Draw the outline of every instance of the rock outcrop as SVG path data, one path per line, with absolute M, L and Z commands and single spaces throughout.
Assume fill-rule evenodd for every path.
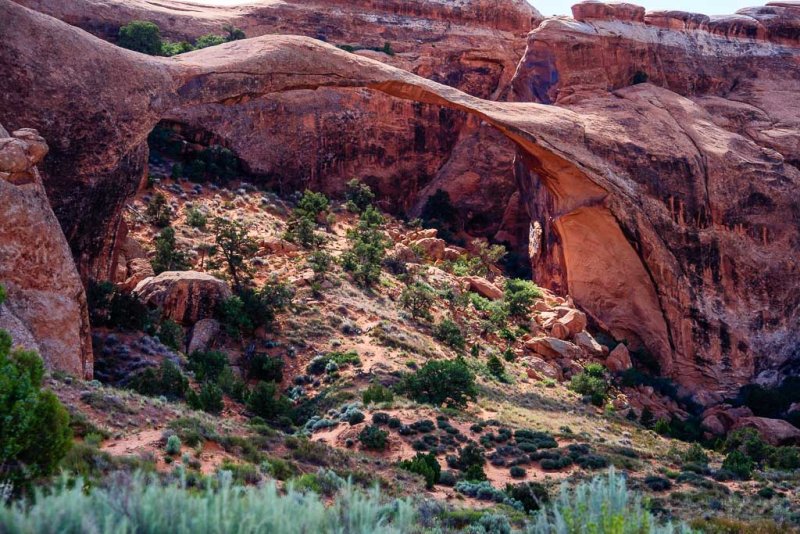
M 0 283 L 6 287 L 8 295 L 6 303 L 0 307 L 0 329 L 10 331 L 14 345 L 39 352 L 49 369 L 63 371 L 82 378 L 91 377 L 93 361 L 86 297 L 67 242 L 51 209 L 37 167 L 48 151 L 47 142 L 33 129 L 19 129 L 10 135 L 0 125 Z
M 778 369 L 796 358 L 796 336 L 800 323 L 797 251 L 800 246 L 800 229 L 797 225 L 800 188 L 800 107 L 793 105 L 798 89 L 799 51 L 788 30 L 797 18 L 789 7 L 770 20 L 770 32 L 751 32 L 728 22 L 673 29 L 640 21 L 635 13 L 624 20 L 608 20 L 605 11 L 582 22 L 564 18 L 546 19 L 529 37 L 528 48 L 513 81 L 515 103 L 491 102 L 356 54 L 303 37 L 267 36 L 230 43 L 168 59 L 147 57 L 121 50 L 46 16 L 4 1 L 0 2 L 0 18 L 6 22 L 0 50 L 0 120 L 34 120 L 52 132 L 58 151 L 46 166 L 52 198 L 62 192 L 59 215 L 82 266 L 100 272 L 109 257 L 120 205 L 141 175 L 145 137 L 159 119 L 202 105 L 242 102 L 259 95 L 326 87 L 364 88 L 411 101 L 470 113 L 516 143 L 518 200 L 530 224 L 537 280 L 570 294 L 594 324 L 656 356 L 664 373 L 694 389 L 729 394 L 764 369 Z M 80 142 L 64 143 L 71 131 Z M 48 110 L 41 118 L 26 110 Z
M 148 305 L 161 310 L 162 315 L 186 326 L 191 326 L 203 319 L 208 319 L 213 317 L 219 304 L 232 296 L 232 292 L 225 282 L 205 273 L 193 271 L 182 271 L 178 272 L 164 272 L 154 277 L 142 280 L 133 291 L 142 301 Z

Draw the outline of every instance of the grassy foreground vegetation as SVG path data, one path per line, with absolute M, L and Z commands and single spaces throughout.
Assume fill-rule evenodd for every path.
M 344 483 L 329 506 L 314 492 L 290 485 L 282 492 L 272 480 L 261 487 L 240 487 L 233 484 L 230 474 L 224 473 L 201 490 L 188 490 L 185 480 L 167 485 L 141 475 L 87 492 L 81 483 L 68 484 L 64 480 L 49 491 L 39 491 L 31 504 L 22 501 L 0 508 L 0 531 L 11 534 L 57 532 L 65 534 L 92 532 L 100 534 L 151 533 L 195 534 L 228 532 L 245 533 L 269 532 L 290 534 L 312 532 L 381 533 L 448 532 L 447 520 L 452 514 L 409 499 L 386 499 L 377 487 L 369 491 L 359 491 L 350 483 Z M 625 478 L 612 470 L 571 490 L 565 484 L 556 499 L 531 516 L 514 515 L 513 527 L 508 516 L 498 511 L 478 513 L 466 531 L 479 534 L 521 532 L 533 534 L 563 534 L 585 532 L 600 534 L 648 533 L 653 534 L 689 533 L 694 531 L 683 525 L 659 524 L 638 498 L 628 491 Z

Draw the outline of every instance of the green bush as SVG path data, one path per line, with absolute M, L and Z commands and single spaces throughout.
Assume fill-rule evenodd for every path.
M 775 447 L 767 460 L 767 464 L 772 468 L 786 470 L 793 470 L 800 469 L 800 448 L 792 446 Z
M 257 252 L 258 246 L 256 242 L 249 234 L 248 230 L 241 223 L 224 218 L 218 217 L 212 221 L 212 231 L 214 235 L 216 244 L 227 266 L 228 273 L 233 281 L 234 288 L 239 289 L 243 287 L 242 282 L 251 276 L 251 268 L 248 263 L 249 258 Z
M 187 254 L 178 248 L 175 236 L 175 231 L 171 226 L 167 226 L 158 235 L 155 239 L 155 255 L 151 262 L 154 272 L 157 274 L 168 271 L 184 271 L 190 269 L 191 265 Z
M 375 403 L 375 404 L 382 403 L 391 403 L 394 399 L 394 395 L 391 390 L 379 384 L 371 384 L 367 389 L 362 392 L 362 401 L 365 406 Z
M 258 328 L 262 327 L 267 329 L 273 326 L 278 314 L 282 312 L 291 305 L 294 297 L 294 289 L 289 285 L 274 278 L 264 284 L 260 289 L 240 288 L 237 294 L 220 304 L 217 314 L 229 335 L 236 337 L 252 333 Z
M 182 446 L 180 438 L 176 435 L 171 435 L 167 440 L 165 447 L 166 453 L 172 456 L 179 455 Z
M 385 257 L 388 240 L 382 229 L 384 218 L 374 207 L 370 206 L 361 214 L 359 222 L 356 228 L 348 232 L 349 249 L 342 256 L 342 265 L 345 270 L 351 273 L 355 282 L 363 287 L 370 288 L 379 281 L 381 272 L 381 265 Z
M 513 478 L 517 479 L 526 477 L 526 471 L 523 467 L 517 466 L 512 466 L 510 469 L 510 474 Z
M 597 364 L 588 364 L 583 372 L 573 376 L 570 383 L 570 389 L 582 395 L 589 396 L 593 404 L 597 406 L 602 406 L 607 397 L 609 385 L 605 377 L 605 369 L 601 366 Z
M 94 283 L 90 282 L 87 288 L 87 299 L 91 322 L 93 327 L 104 327 L 143 331 L 149 329 L 153 322 L 153 315 L 144 304 L 134 295 L 123 292 L 111 282 Z
M 283 379 L 283 374 L 285 363 L 281 357 L 272 357 L 264 353 L 255 353 L 250 357 L 246 363 L 248 371 L 248 377 L 253 379 L 280 383 Z
M 158 334 L 159 341 L 166 346 L 177 351 L 182 349 L 184 342 L 184 333 L 182 327 L 174 321 L 170 319 L 166 319 L 160 324 Z
M 362 445 L 369 450 L 381 451 L 385 450 L 388 444 L 388 432 L 385 431 L 374 425 L 371 425 L 364 428 L 359 434 L 358 438 Z
M 434 328 L 434 335 L 437 339 L 453 349 L 459 351 L 464 350 L 466 343 L 464 336 L 458 324 L 450 319 L 445 319 Z
M 117 43 L 120 47 L 146 54 L 153 55 L 160 55 L 162 48 L 162 41 L 159 28 L 155 23 L 137 20 L 125 25 L 120 28 Z
M 187 402 L 193 409 L 200 410 L 216 415 L 221 413 L 224 407 L 223 396 L 223 391 L 218 385 L 212 382 L 204 382 L 201 387 L 199 393 L 197 393 L 190 389 L 187 395 Z
M 198 209 L 193 207 L 186 210 L 186 223 L 193 228 L 204 229 L 207 224 L 207 217 Z
M 401 295 L 401 303 L 403 307 L 409 310 L 414 318 L 423 318 L 431 321 L 432 317 L 430 310 L 435 300 L 435 294 L 429 285 L 419 282 L 415 282 L 404 289 Z
M 278 387 L 274 382 L 262 382 L 257 384 L 250 394 L 247 403 L 247 407 L 255 415 L 272 422 L 280 417 L 287 416 L 291 409 L 291 403 L 286 397 L 278 395 Z
M 505 493 L 512 499 L 521 503 L 526 512 L 530 512 L 538 510 L 549 501 L 549 495 L 546 488 L 542 484 L 534 482 L 527 482 L 516 484 L 506 484 Z
M 194 351 L 189 356 L 188 370 L 193 371 L 198 381 L 211 381 L 215 382 L 228 364 L 228 356 L 224 353 L 220 351 Z
M 150 223 L 159 227 L 166 227 L 170 225 L 172 214 L 172 210 L 164 194 L 159 192 L 152 197 L 147 206 L 145 212 L 145 216 Z
M 0 330 L 0 424 L 0 479 L 16 483 L 51 474 L 72 445 L 72 438 L 68 413 L 53 393 L 42 389 L 44 373 L 44 363 L 36 353 L 12 348 L 12 337 L 4 330 Z M 0 301 L 4 300 L 4 291 Z
M 285 234 L 285 238 L 306 248 L 316 248 L 323 244 L 324 239 L 315 232 L 318 225 L 318 221 L 321 215 L 329 209 L 329 200 L 324 194 L 306 190 L 293 211 L 287 223 L 287 229 Z
M 475 375 L 461 358 L 454 360 L 438 360 L 430 361 L 413 374 L 406 375 L 400 387 L 411 398 L 417 401 L 437 405 L 447 404 L 454 407 L 462 407 L 466 405 L 468 400 L 477 398 L 477 388 L 475 384 Z
M 505 370 L 504 364 L 502 362 L 497 356 L 496 354 L 491 354 L 487 361 L 487 367 L 490 373 L 496 377 L 501 378 L 504 376 Z
M 312 492 L 300 492 L 292 488 L 280 489 L 270 480 L 262 486 L 236 487 L 230 477 L 220 477 L 219 482 L 197 490 L 189 490 L 187 482 L 166 484 L 154 477 L 149 479 L 138 474 L 131 482 L 89 489 L 80 481 L 74 484 L 61 484 L 37 494 L 30 504 L 22 502 L 0 507 L 0 532 L 29 533 L 58 532 L 62 534 L 85 534 L 89 524 L 95 534 L 140 533 L 196 534 L 201 533 L 244 533 L 265 532 L 287 534 L 335 532 L 382 534 L 400 534 L 415 531 L 418 523 L 411 501 L 387 499 L 377 489 L 366 493 L 357 492 L 352 485 L 346 483 L 331 503 Z
M 510 316 L 524 319 L 528 317 L 530 311 L 530 307 L 536 299 L 541 298 L 542 292 L 533 282 L 519 279 L 511 279 L 506 282 L 504 300 L 507 306 Z
M 725 457 L 722 465 L 722 469 L 728 471 L 740 479 L 744 480 L 748 480 L 751 478 L 754 467 L 754 461 L 744 453 L 738 450 L 734 450 Z
M 594 478 L 591 482 L 583 482 L 571 490 L 564 482 L 558 497 L 539 511 L 526 531 L 531 534 L 540 534 L 591 532 L 597 534 L 632 534 L 637 533 L 660 534 L 688 534 L 692 531 L 684 525 L 660 524 L 657 520 L 644 506 L 639 496 L 631 495 L 627 490 L 625 477 L 617 474 L 612 467 L 607 475 Z
M 347 203 L 355 207 L 357 212 L 363 212 L 366 208 L 370 206 L 374 199 L 375 195 L 369 186 L 355 178 L 347 182 L 345 192 Z
M 131 388 L 141 394 L 151 396 L 163 396 L 171 400 L 182 399 L 185 395 L 188 388 L 188 381 L 181 371 L 179 367 L 169 359 L 165 359 L 158 368 L 149 367 L 134 377 L 129 384 Z
M 415 457 L 411 459 L 402 461 L 398 463 L 398 467 L 405 470 L 421 475 L 425 480 L 427 489 L 432 489 L 435 484 L 439 482 L 441 474 L 441 467 L 434 453 L 425 454 L 417 453 Z

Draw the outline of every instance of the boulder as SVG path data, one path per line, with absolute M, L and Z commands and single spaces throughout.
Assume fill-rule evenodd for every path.
M 121 285 L 121 289 L 128 292 L 133 291 L 140 282 L 155 275 L 151 262 L 146 258 L 135 258 L 128 261 L 126 271 L 127 277 Z
M 543 377 L 552 379 L 554 380 L 563 381 L 563 374 L 561 370 L 558 366 L 548 362 L 541 358 L 534 356 L 523 359 L 525 364 L 530 378 L 539 378 Z
M 708 432 L 713 435 L 718 436 L 726 434 L 727 430 L 725 426 L 717 415 L 712 414 L 703 418 L 701 423 L 701 427 L 704 431 Z
M 469 284 L 469 290 L 478 294 L 490 300 L 497 300 L 502 299 L 504 294 L 502 290 L 495 285 L 484 278 L 472 276 L 474 277 L 465 277 L 464 280 Z
M 598 342 L 588 332 L 585 331 L 579 332 L 573 336 L 573 342 L 585 352 L 591 356 L 600 357 L 606 356 L 609 352 L 608 348 Z
M 160 308 L 165 316 L 177 322 L 186 326 L 194 325 L 198 320 L 212 317 L 218 305 L 232 296 L 232 292 L 225 282 L 205 273 L 193 271 L 163 272 L 157 276 L 143 280 L 136 286 L 134 293 L 141 299 L 150 306 Z
M 585 329 L 587 325 L 587 318 L 584 313 L 576 309 L 571 309 L 562 316 L 556 321 L 565 326 L 569 333 L 569 337 L 571 337 Z
M 581 351 L 577 346 L 572 343 L 552 337 L 544 337 L 531 340 L 526 343 L 526 347 L 545 358 L 554 359 L 562 358 L 571 359 L 577 359 L 582 355 Z
M 560 322 L 556 321 L 552 325 L 550 332 L 550 335 L 555 338 L 562 340 L 566 340 L 570 337 L 570 333 L 569 328 Z
M 412 246 L 417 248 L 423 252 L 425 257 L 430 260 L 435 261 L 443 259 L 446 246 L 446 242 L 444 240 L 432 237 L 428 237 L 416 240 L 411 243 Z
M 783 420 L 760 417 L 748 417 L 740 419 L 734 426 L 734 429 L 745 428 L 754 428 L 766 442 L 774 446 L 800 445 L 800 429 Z
M 606 367 L 613 373 L 618 373 L 626 371 L 632 367 L 632 363 L 629 352 L 626 346 L 620 343 L 611 352 L 605 362 Z
M 413 263 L 419 261 L 415 252 L 411 248 L 404 244 L 399 243 L 395 245 L 390 254 L 390 256 L 400 261 Z
M 221 327 L 220 323 L 214 319 L 206 318 L 198 321 L 194 325 L 191 331 L 187 349 L 187 353 L 190 354 L 196 351 L 207 351 L 211 347 L 214 340 L 219 334 Z
M 644 22 L 646 12 L 645 8 L 631 3 L 623 2 L 608 2 L 600 0 L 586 0 L 572 6 L 573 17 L 578 21 L 595 20 L 621 21 L 628 22 Z

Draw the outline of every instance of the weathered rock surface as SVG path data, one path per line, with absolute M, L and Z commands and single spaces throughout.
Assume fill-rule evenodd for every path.
M 82 378 L 92 376 L 93 358 L 85 293 L 79 277 L 67 242 L 51 209 L 36 166 L 47 153 L 48 146 L 35 130 L 25 129 L 15 131 L 11 136 L 0 125 L 0 283 L 7 288 L 8 298 L 0 310 L 0 328 L 10 331 L 14 345 L 39 352 L 48 368 L 63 371 Z
M 781 446 L 796 445 L 800 444 L 800 429 L 783 420 L 760 417 L 746 417 L 739 420 L 733 428 L 752 428 L 756 430 L 767 443 L 776 446 Z
M 193 271 L 163 272 L 157 276 L 143 280 L 134 288 L 134 293 L 144 302 L 153 307 L 160 308 L 163 315 L 183 325 L 190 326 L 202 319 L 207 319 L 213 316 L 218 305 L 232 296 L 232 292 L 225 282 L 205 273 Z
M 616 373 L 624 372 L 632 367 L 632 363 L 629 351 L 624 344 L 619 344 L 611 351 L 606 360 L 605 364 L 609 371 Z
M 231 43 L 170 59 L 150 58 L 120 50 L 46 17 L 3 1 L 0 8 L 6 38 L 0 40 L 0 66 L 8 75 L 0 78 L 0 120 L 35 120 L 52 132 L 58 149 L 47 167 L 52 197 L 61 186 L 65 204 L 57 210 L 81 263 L 100 273 L 110 250 L 108 236 L 128 186 L 133 187 L 143 166 L 143 139 L 159 119 L 194 106 L 237 102 L 260 95 L 325 86 L 362 87 L 405 99 L 473 114 L 517 144 L 518 200 L 527 213 L 538 281 L 569 294 L 597 325 L 655 355 L 665 373 L 696 390 L 730 393 L 764 369 L 779 369 L 794 358 L 800 320 L 797 251 L 800 246 L 797 207 L 800 203 L 800 107 L 793 104 L 800 85 L 798 49 L 789 30 L 797 17 L 789 7 L 765 23 L 746 14 L 727 20 L 710 19 L 707 27 L 670 29 L 637 20 L 549 18 L 532 33 L 512 86 L 516 103 L 490 102 L 378 62 L 301 37 L 268 36 Z M 769 32 L 752 31 L 735 21 L 743 17 L 772 28 Z M 75 179 L 58 182 L 59 170 L 74 169 Z M 80 132 L 81 143 L 64 144 L 68 132 Z M 103 116 L 85 114 L 83 110 L 109 108 Z M 44 110 L 47 117 L 33 117 L 29 110 Z M 80 203 L 99 202 L 97 212 Z M 29 85 L 42 89 L 36 92 L 18 90 Z M 631 86 L 645 74 L 650 82 Z
M 481 296 L 490 300 L 498 300 L 503 298 L 504 292 L 494 284 L 484 278 L 475 276 L 465 277 L 464 280 L 469 286 L 469 290 L 479 294 Z
M 211 346 L 213 341 L 220 332 L 221 326 L 219 322 L 214 319 L 209 318 L 197 321 L 192 328 L 189 339 L 187 354 L 190 354 L 196 351 L 207 351 Z

